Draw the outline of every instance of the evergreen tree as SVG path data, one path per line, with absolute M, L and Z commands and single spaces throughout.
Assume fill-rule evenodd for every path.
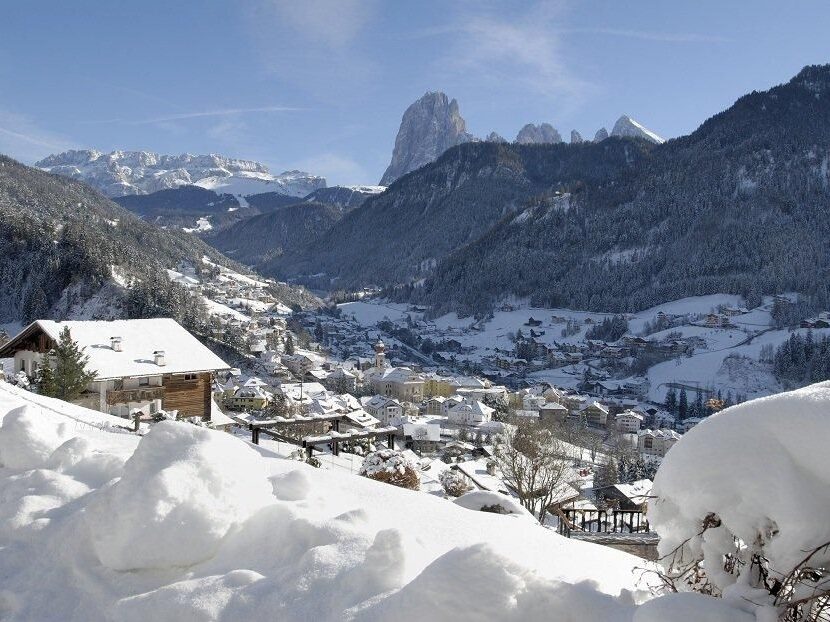
M 669 413 L 673 415 L 677 415 L 677 409 L 678 405 L 677 400 L 677 394 L 674 388 L 670 388 L 666 394 L 665 403 L 665 407 Z
M 68 327 L 64 327 L 60 335 L 59 342 L 46 356 L 39 370 L 38 381 L 41 394 L 67 401 L 75 400 L 85 390 L 87 386 L 95 377 L 95 373 L 85 370 L 89 357 L 83 354 L 78 345 L 72 338 Z
M 295 351 L 293 340 L 291 333 L 287 333 L 285 340 L 284 349 L 284 353 L 288 355 L 294 355 Z
M 689 415 L 688 410 L 688 400 L 685 388 L 681 388 L 679 395 L 678 407 L 677 414 L 679 419 L 682 420 L 686 419 Z

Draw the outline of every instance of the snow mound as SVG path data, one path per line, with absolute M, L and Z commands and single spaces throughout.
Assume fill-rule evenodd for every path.
M 66 438 L 65 425 L 55 425 L 53 421 L 45 417 L 33 406 L 23 405 L 8 412 L 3 419 L 0 428 L 0 465 L 14 469 L 31 469 L 40 467 L 48 460 L 52 453 Z
M 117 570 L 128 570 L 192 565 L 212 557 L 230 529 L 247 519 L 257 510 L 274 501 L 272 485 L 267 478 L 259 455 L 230 436 L 183 423 L 167 421 L 156 425 L 142 439 L 132 457 L 126 462 L 122 478 L 104 490 L 91 507 L 87 517 L 96 554 L 104 565 Z
M 723 591 L 736 582 L 736 576 L 723 571 L 722 555 L 729 553 L 736 554 L 734 537 L 744 545 L 737 555 L 742 558 L 758 553 L 768 560 L 771 576 L 785 576 L 812 550 L 830 540 L 830 522 L 824 519 L 830 506 L 830 454 L 827 450 L 827 440 L 830 436 L 830 381 L 794 391 L 743 403 L 710 417 L 687 433 L 668 453 L 656 476 L 652 493 L 658 499 L 649 505 L 649 519 L 660 535 L 660 551 L 663 556 L 679 547 L 687 558 L 703 558 L 709 580 Z M 830 562 L 827 551 L 811 561 L 817 565 Z M 707 516 L 711 527 L 700 535 Z
M 232 620 L 395 620 L 400 622 L 430 620 L 586 620 L 653 622 L 657 620 L 741 620 L 738 610 L 731 619 L 711 613 L 730 606 L 723 600 L 671 597 L 665 605 L 645 603 L 654 597 L 635 570 L 649 563 L 611 548 L 567 539 L 528 521 L 491 513 L 469 511 L 444 499 L 286 460 L 227 434 L 182 423 L 161 422 L 142 437 L 121 431 L 110 416 L 12 388 L 0 381 L 0 449 L 18 468 L 0 464 L 0 619 L 5 621 L 74 622 L 93 620 L 226 622 Z
M 464 494 L 453 500 L 455 504 L 470 510 L 503 514 L 527 519 L 534 522 L 538 522 L 534 516 L 515 499 L 506 495 L 496 492 L 480 490 L 475 490 Z

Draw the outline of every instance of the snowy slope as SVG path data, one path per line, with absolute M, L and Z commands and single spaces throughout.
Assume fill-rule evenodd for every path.
M 158 423 L 143 438 L 113 431 L 123 420 L 27 393 L 0 382 L 0 609 L 4 620 L 233 620 L 244 619 L 319 620 L 417 620 L 548 619 L 558 611 L 572 619 L 632 620 L 636 604 L 651 597 L 638 589 L 633 569 L 645 562 L 611 549 L 563 538 L 529 521 L 468 510 L 431 495 L 409 492 L 352 475 L 324 471 L 275 457 L 232 436 L 183 423 Z
M 622 137 L 630 137 L 643 138 L 651 142 L 659 144 L 665 142 L 665 139 L 661 137 L 638 122 L 627 115 L 622 115 L 616 122 L 611 132 L 611 136 Z

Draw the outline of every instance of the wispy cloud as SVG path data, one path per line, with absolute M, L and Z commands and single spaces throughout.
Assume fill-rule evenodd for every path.
M 557 30 L 561 34 L 588 34 L 605 35 L 637 39 L 648 41 L 674 43 L 729 42 L 729 38 L 715 35 L 695 33 L 661 32 L 632 30 L 597 27 L 593 28 L 570 28 Z
M 572 105 L 593 88 L 591 84 L 573 73 L 562 42 L 562 34 L 556 29 L 563 19 L 563 4 L 556 2 L 541 2 L 518 14 L 507 15 L 498 6 L 481 8 L 477 4 L 462 12 L 449 24 L 416 33 L 414 37 L 433 36 L 446 36 L 450 42 L 446 52 L 436 65 L 436 72 L 447 74 L 447 81 L 471 81 L 488 84 L 493 88 L 529 93 Z
M 8 155 L 26 163 L 30 163 L 52 153 L 64 151 L 78 146 L 74 142 L 60 135 L 42 128 L 30 116 L 0 109 L 0 153 Z
M 303 0 L 299 2 L 295 0 L 265 0 L 264 5 L 273 15 L 275 21 L 287 25 L 298 34 L 306 39 L 334 49 L 345 47 L 352 43 L 374 16 L 377 4 L 376 0 Z
M 117 124 L 134 125 L 155 124 L 172 122 L 193 119 L 217 117 L 230 117 L 253 114 L 300 111 L 305 109 L 296 107 L 278 106 L 266 106 L 250 108 L 235 108 L 201 111 L 187 112 L 164 115 L 140 119 L 117 118 L 87 121 L 82 123 L 91 124 Z
M 260 58 L 265 73 L 283 84 L 298 88 L 327 103 L 343 107 L 375 80 L 383 64 L 374 51 L 367 49 L 367 34 L 379 14 L 380 3 L 376 0 L 254 0 L 253 9 L 246 12 L 245 17 L 251 39 Z

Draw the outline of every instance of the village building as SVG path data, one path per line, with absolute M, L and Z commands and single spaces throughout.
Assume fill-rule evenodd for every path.
M 225 398 L 224 404 L 229 410 L 246 412 L 265 409 L 270 401 L 272 396 L 259 386 L 243 386 L 236 389 L 232 395 Z
M 476 426 L 491 421 L 494 409 L 486 405 L 479 401 L 463 402 L 453 407 L 448 410 L 448 420 L 451 424 L 467 426 Z
M 626 410 L 616 415 L 615 419 L 617 428 L 620 432 L 636 434 L 642 426 L 644 419 L 643 415 L 634 411 Z
M 638 431 L 638 451 L 642 454 L 654 456 L 664 457 L 669 450 L 682 436 L 673 430 L 663 429 L 656 430 L 647 429 Z
M 588 425 L 599 427 L 605 427 L 607 424 L 607 420 L 609 412 L 607 408 L 598 402 L 593 401 L 576 411 L 576 416 L 577 416 Z
M 376 395 L 370 398 L 365 398 L 360 401 L 365 411 L 377 419 L 384 425 L 400 426 L 403 422 L 403 407 L 397 400 L 381 395 Z
M 229 366 L 174 320 L 166 318 L 152 319 L 69 321 L 38 320 L 30 324 L 15 337 L 0 348 L 0 358 L 14 358 L 14 369 L 34 378 L 47 353 L 56 345 L 64 328 L 69 328 L 71 337 L 88 358 L 87 371 L 94 373 L 95 378 L 75 403 L 102 412 L 124 417 L 140 414 L 149 415 L 162 411 L 176 412 L 179 417 L 195 417 L 210 419 L 213 378 L 217 371 L 228 370 Z
M 621 510 L 644 511 L 651 496 L 653 482 L 649 479 L 642 479 L 627 483 L 620 483 L 602 487 L 596 488 L 595 493 L 598 497 L 604 499 Z

